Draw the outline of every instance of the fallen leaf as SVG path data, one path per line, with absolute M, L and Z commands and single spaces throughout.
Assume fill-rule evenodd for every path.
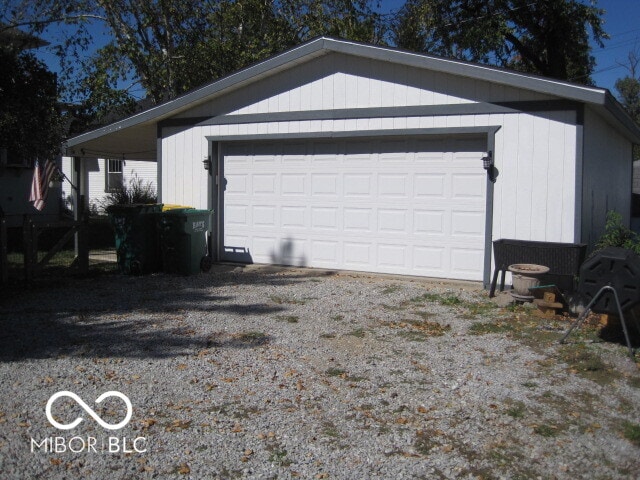
M 57 458 L 51 458 L 50 461 L 51 464 L 54 465 L 60 465 L 62 462 L 63 461 Z
M 235 424 L 233 430 L 232 428 L 232 432 L 237 433 L 239 433 L 243 431 L 243 429 L 239 424 Z
M 188 465 L 185 463 L 184 463 L 180 465 L 178 469 L 178 473 L 183 475 L 188 474 L 190 473 L 190 469 Z
M 428 409 L 427 409 L 423 406 L 419 406 L 417 410 L 418 412 L 423 414 L 428 413 Z
M 185 364 L 179 364 L 177 367 L 178 370 L 185 370 L 187 367 L 187 365 Z

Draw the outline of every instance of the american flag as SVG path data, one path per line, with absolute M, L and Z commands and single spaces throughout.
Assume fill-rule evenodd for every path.
M 49 187 L 49 183 L 53 174 L 57 169 L 55 162 L 45 160 L 43 169 L 40 165 L 40 161 L 36 159 L 29 201 L 33 202 L 33 206 L 40 211 L 44 208 Z

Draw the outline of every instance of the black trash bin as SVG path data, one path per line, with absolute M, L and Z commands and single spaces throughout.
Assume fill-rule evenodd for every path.
M 107 208 L 110 221 L 115 233 L 115 242 L 118 264 L 122 273 L 135 275 L 162 271 L 162 261 L 157 224 L 162 211 L 163 204 L 127 204 L 123 205 L 112 205 Z
M 163 212 L 159 220 L 160 240 L 162 252 L 163 271 L 167 273 L 176 273 L 188 275 L 208 271 L 211 267 L 211 259 L 208 253 L 207 244 L 207 234 L 210 228 L 212 211 L 193 209 L 174 209 Z

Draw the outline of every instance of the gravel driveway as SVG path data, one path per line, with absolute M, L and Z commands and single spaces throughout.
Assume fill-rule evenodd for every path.
M 307 270 L 217 266 L 209 273 L 191 277 L 156 275 L 140 277 L 110 276 L 65 281 L 55 286 L 4 292 L 0 298 L 0 478 L 303 478 L 307 479 L 494 478 L 638 478 L 640 467 L 640 372 L 621 344 L 599 341 L 596 328 L 583 328 L 565 345 L 556 344 L 568 321 L 537 318 L 526 307 L 498 307 L 477 285 L 448 284 L 412 279 Z M 95 400 L 110 390 L 124 394 L 132 404 L 130 421 L 121 429 L 102 428 L 123 421 L 129 411 L 122 396 Z M 49 418 L 63 427 L 82 417 L 80 424 L 70 429 L 55 428 Z M 67 394 L 51 398 L 59 391 L 75 393 L 86 408 Z

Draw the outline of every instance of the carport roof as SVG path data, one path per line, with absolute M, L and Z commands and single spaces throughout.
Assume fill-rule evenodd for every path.
M 498 84 L 529 90 L 591 105 L 611 122 L 620 126 L 624 135 L 635 143 L 640 143 L 640 130 L 609 91 L 601 88 L 591 87 L 484 65 L 349 41 L 324 37 L 320 37 L 275 56 L 224 77 L 167 102 L 111 124 L 67 140 L 67 155 L 85 157 L 106 157 L 156 160 L 157 124 L 162 121 L 221 95 L 314 58 L 334 52 L 357 56 L 492 82 Z

